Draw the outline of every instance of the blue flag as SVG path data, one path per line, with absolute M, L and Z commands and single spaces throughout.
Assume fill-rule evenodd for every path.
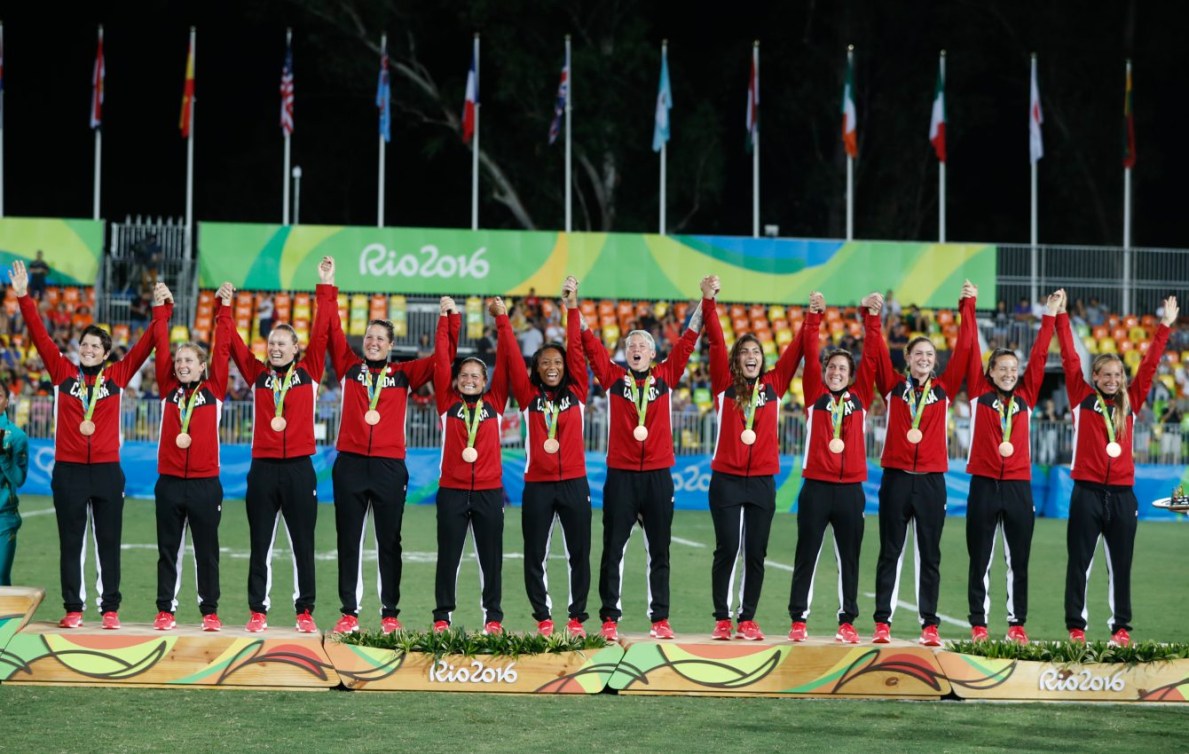
M 381 63 L 376 98 L 376 105 L 379 110 L 379 133 L 385 142 L 390 142 L 391 109 L 388 58 L 386 49 L 382 52 Z
M 667 48 L 663 47 L 660 80 L 656 102 L 655 121 L 653 140 L 653 150 L 659 153 L 670 138 L 670 124 L 669 111 L 672 106 L 672 99 L 667 61 Z
M 548 143 L 553 144 L 560 135 L 568 97 L 569 83 L 569 57 L 568 52 L 562 71 L 555 104 L 554 116 L 549 128 Z

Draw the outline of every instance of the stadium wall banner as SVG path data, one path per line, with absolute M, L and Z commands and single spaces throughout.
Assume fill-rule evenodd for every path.
M 103 251 L 105 226 L 103 221 L 76 219 L 34 218 L 0 218 L 0 264 L 3 268 L 3 278 L 7 281 L 8 271 L 13 261 L 20 259 L 27 264 L 34 259 L 39 249 L 52 270 L 47 282 L 51 285 L 94 285 L 98 276 L 99 264 Z
M 954 307 L 964 278 L 979 283 L 984 300 L 995 301 L 996 249 L 995 245 L 710 236 L 527 231 L 277 225 L 203 222 L 199 234 L 200 285 L 216 289 L 224 280 L 247 290 L 309 290 L 318 282 L 317 263 L 327 254 L 337 260 L 336 283 L 342 291 L 437 295 L 495 294 L 521 296 L 533 288 L 540 294 L 554 295 L 567 274 L 579 277 L 584 297 L 675 300 L 695 297 L 702 275 L 717 274 L 722 280 L 724 299 L 774 303 L 805 303 L 811 291 L 821 290 L 829 303 L 854 304 L 871 291 L 893 289 L 898 302 L 929 307 Z
M 1189 480 L 1189 465 L 1137 465 L 1135 490 L 1139 503 L 1139 518 L 1145 520 L 1182 520 L 1181 515 L 1151 507 L 1151 501 L 1168 496 L 1174 486 Z M 672 472 L 677 510 L 708 510 L 711 456 L 679 456 Z M 157 444 L 131 441 L 121 449 L 121 463 L 126 479 L 126 497 L 152 499 L 157 479 Z M 1067 519 L 1072 484 L 1068 468 L 1033 466 L 1033 493 L 1038 516 Z M 441 451 L 428 448 L 410 449 L 405 460 L 409 474 L 407 504 L 433 504 L 436 499 Z M 220 452 L 224 493 L 228 499 L 242 499 L 246 492 L 246 480 L 251 461 L 251 448 L 247 445 L 222 445 Z M 20 494 L 51 496 L 50 480 L 54 461 L 53 441 L 33 438 L 29 442 L 29 470 L 27 480 Z M 796 512 L 796 499 L 801 485 L 800 456 L 781 456 L 781 471 L 776 478 L 778 513 Z M 970 477 L 963 471 L 964 461 L 952 461 L 946 476 L 948 516 L 965 516 Z M 525 457 L 521 449 L 503 450 L 503 482 L 507 500 L 516 505 L 523 498 Z M 331 473 L 337 452 L 332 448 L 319 447 L 312 460 L 318 480 L 317 497 L 323 503 L 333 502 Z M 593 506 L 601 509 L 606 470 L 605 455 L 587 452 L 586 461 Z M 878 490 L 883 471 L 877 464 L 868 462 L 868 481 L 864 483 L 867 516 L 878 515 Z

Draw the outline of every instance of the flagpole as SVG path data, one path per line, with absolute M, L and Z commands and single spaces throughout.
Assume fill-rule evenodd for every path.
M 384 223 L 385 189 L 385 140 L 382 132 L 378 137 L 378 194 L 377 227 L 383 227 Z M 381 37 L 381 49 L 382 59 L 387 53 L 387 36 L 385 32 Z M 391 108 L 390 100 L 385 106 Z
M 480 34 L 475 32 L 473 43 L 474 76 L 475 78 L 474 131 L 472 143 L 472 176 L 471 199 L 471 230 L 479 230 L 479 174 L 480 110 L 479 86 L 480 64 L 479 58 L 480 48 Z
M 667 139 L 662 143 L 659 155 L 660 178 L 659 197 L 659 234 L 666 235 L 666 171 Z M 666 65 L 667 57 L 667 39 L 662 41 L 662 66 Z
M 752 217 L 753 223 L 753 237 L 758 238 L 760 234 L 760 130 L 757 122 L 754 129 L 753 150 L 753 179 L 752 183 L 753 195 Z M 759 49 L 760 43 L 757 39 L 753 45 L 753 66 L 755 70 L 755 83 L 756 113 L 758 118 L 758 109 L 760 78 L 760 72 Z
M 1131 127 L 1134 116 L 1131 99 L 1132 63 L 1129 58 L 1126 62 L 1125 77 L 1125 116 L 1125 132 L 1124 137 L 1128 159 L 1125 163 L 1124 172 L 1123 261 L 1123 314 L 1131 313 L 1131 257 L 1132 223 L 1132 172 L 1135 155 L 1131 151 L 1133 147 Z
M 847 152 L 847 159 L 846 213 L 846 240 L 853 240 L 854 195 L 853 186 L 853 176 L 854 158 Z M 848 72 L 853 70 L 853 57 L 854 45 L 849 45 L 847 55 L 847 68 Z M 853 98 L 854 94 L 852 88 L 851 97 Z
M 1030 302 L 1036 302 L 1039 294 L 1038 234 L 1038 160 L 1032 158 L 1030 176 Z M 1036 53 L 1031 53 L 1031 81 L 1036 81 L 1037 57 Z
M 186 256 L 187 260 L 192 257 L 193 241 L 193 174 L 196 109 L 196 94 L 190 98 L 189 125 L 189 134 L 187 140 L 187 168 L 186 191 L 186 239 L 187 243 Z M 193 75 L 196 80 L 196 27 L 192 26 L 190 32 L 190 53 L 193 64 Z
M 93 220 L 100 220 L 101 178 L 101 167 L 102 141 L 101 137 L 102 129 L 101 123 L 96 123 L 94 127 L 94 151 Z M 102 50 L 103 40 L 103 25 L 98 26 L 98 39 L 99 49 Z M 101 77 L 93 82 L 93 87 L 102 87 L 103 83 Z M 102 75 L 100 71 L 96 70 L 92 77 L 98 77 Z M 92 101 L 92 119 L 94 119 L 94 108 L 96 103 Z M 100 95 L 93 91 L 93 98 Z M 97 56 L 97 69 L 100 62 Z
M 291 149 L 290 134 L 287 128 L 282 127 L 283 135 L 283 170 L 282 174 L 283 200 L 282 225 L 286 226 L 290 225 L 290 175 Z M 286 62 L 288 64 L 291 41 L 292 31 L 290 26 L 286 31 Z M 282 102 L 282 109 L 286 104 Z M 283 92 L 282 98 L 286 97 Z
M 565 61 L 567 80 L 567 86 L 564 118 L 565 118 L 565 226 L 566 233 L 572 232 L 572 140 L 571 121 L 574 73 L 571 64 L 571 35 L 567 34 L 565 38 Z
M 946 160 L 939 160 L 939 243 L 946 243 Z M 943 109 L 944 103 L 945 69 L 946 53 L 943 49 L 940 53 L 940 74 L 941 78 Z

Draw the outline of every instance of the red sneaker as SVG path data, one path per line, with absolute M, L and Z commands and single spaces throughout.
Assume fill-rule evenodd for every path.
M 745 640 L 756 641 L 763 640 L 765 637 L 757 623 L 750 620 L 748 621 L 740 621 L 738 627 L 737 638 L 741 638 Z
M 121 628 L 121 624 L 116 611 L 109 611 L 102 613 L 101 628 L 105 630 L 117 630 Z
M 929 647 L 938 647 L 942 645 L 937 625 L 928 625 L 923 628 L 919 641 L 921 645 Z
M 206 632 L 217 632 L 221 630 L 223 625 L 218 615 L 213 613 L 202 616 L 202 630 Z
M 971 640 L 974 642 L 978 642 L 987 641 L 989 638 L 988 629 L 984 626 L 971 626 Z M 1009 639 L 1010 637 L 1010 631 L 1009 633 Z
M 1006 636 L 1006 640 L 1014 642 L 1021 645 L 1025 645 L 1029 644 L 1029 638 L 1023 625 L 1010 626 Z
M 163 631 L 175 629 L 176 625 L 174 614 L 166 611 L 162 611 L 157 614 L 152 626 L 154 630 Z
M 245 627 L 245 632 L 258 633 L 265 631 L 268 627 L 266 614 L 258 612 L 251 612 L 249 620 Z
M 432 629 L 434 633 L 443 633 L 449 630 L 450 626 L 449 622 L 444 620 L 434 621 Z
M 856 644 L 860 643 L 860 638 L 857 632 L 851 623 L 843 623 L 839 625 L 835 638 L 836 642 L 851 644 Z
M 1114 647 L 1128 647 L 1131 643 L 1131 639 L 1127 630 L 1119 627 L 1113 634 L 1107 645 Z
M 789 640 L 796 642 L 804 642 L 807 638 L 807 624 L 803 621 L 794 621 L 791 626 L 788 636 Z
M 347 614 L 343 614 L 333 628 L 331 633 L 336 634 L 345 634 L 356 633 L 360 630 L 358 620 L 356 616 Z M 300 623 L 300 615 L 298 630 L 301 630 Z
M 603 622 L 600 633 L 608 641 L 614 642 L 619 640 L 617 628 L 617 621 L 612 619 L 608 619 Z
M 59 627 L 66 628 L 79 628 L 83 626 L 83 612 L 80 611 L 76 612 L 71 611 L 66 613 L 59 621 Z
M 381 632 L 385 635 L 389 635 L 395 632 L 403 630 L 402 624 L 400 622 L 397 617 L 391 616 L 382 617 L 381 624 Z
M 314 620 L 309 610 L 307 610 L 297 614 L 296 619 L 296 630 L 301 633 L 317 633 L 318 629 Z
M 712 640 L 724 640 L 728 641 L 732 639 L 733 626 L 731 620 L 726 619 L 717 621 L 711 635 Z
M 1085 644 L 1086 642 L 1085 633 L 1083 629 L 1075 628 L 1071 628 L 1069 631 L 1069 641 L 1072 643 Z
M 891 640 L 891 629 L 890 624 L 877 622 L 875 625 L 872 642 L 876 644 L 888 644 Z
M 650 637 L 660 639 L 674 639 L 674 632 L 669 623 L 668 619 L 662 619 L 653 623 L 649 632 Z
M 570 636 L 578 638 L 585 638 L 587 634 L 582 624 L 581 620 L 575 617 L 576 618 L 571 618 L 567 624 L 566 629 Z
M 500 621 L 488 621 L 484 626 L 482 633 L 485 635 L 494 635 L 503 634 L 504 630 Z
M 551 619 L 544 619 L 546 620 L 539 621 L 537 629 L 538 634 L 545 637 L 550 637 L 553 633 L 555 628 L 554 623 Z

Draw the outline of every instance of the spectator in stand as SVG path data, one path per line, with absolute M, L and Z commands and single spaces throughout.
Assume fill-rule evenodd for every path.
M 1013 318 L 1018 322 L 1031 322 L 1033 315 L 1033 309 L 1026 296 L 1021 296 L 1012 312 Z
M 482 360 L 487 366 L 489 370 L 494 369 L 496 361 L 496 335 L 494 327 L 486 326 L 482 337 L 475 342 L 475 355 Z M 428 383 L 432 386 L 432 382 Z
M 273 326 L 275 313 L 275 307 L 273 296 L 269 293 L 265 293 L 257 304 L 256 313 L 258 324 L 260 338 L 267 340 Z
M 1089 382 L 1084 378 L 1067 313 L 1057 315 L 1057 328 L 1068 395 L 1073 411 L 1075 446 L 1070 471 L 1074 484 L 1070 502 L 1067 536 L 1068 559 L 1065 594 L 1065 621 L 1071 642 L 1084 643 L 1087 618 L 1086 602 L 1088 579 L 1098 539 L 1103 538 L 1108 564 L 1111 616 L 1108 622 L 1112 646 L 1130 646 L 1131 617 L 1131 570 L 1137 526 L 1138 502 L 1134 491 L 1135 471 L 1132 448 L 1136 412 L 1143 406 L 1172 325 L 1179 314 L 1177 298 L 1167 298 L 1161 323 L 1129 387 L 1123 361 L 1114 353 L 1100 354 L 1092 362 Z
M 902 312 L 901 304 L 894 298 L 893 289 L 888 289 L 885 294 L 883 301 L 882 318 L 885 328 L 889 319 L 894 317 L 899 318 Z
M 906 367 L 905 349 L 910 340 L 909 328 L 902 322 L 896 324 L 887 339 L 887 345 L 893 369 L 898 373 L 903 372 Z
M 530 364 L 534 355 L 537 351 L 544 343 L 544 335 L 537 324 L 535 317 L 529 317 L 527 328 L 518 336 L 519 346 L 526 366 Z
M 43 250 L 38 250 L 33 261 L 29 265 L 28 269 L 29 283 L 29 294 L 35 299 L 40 302 L 43 298 L 47 285 L 48 278 L 51 273 L 51 268 L 45 260 Z
M 1085 321 L 1089 326 L 1094 327 L 1105 324 L 1110 311 L 1095 297 L 1090 297 L 1088 305 L 1085 308 Z
M 11 575 L 17 540 L 17 533 L 21 525 L 21 518 L 18 511 L 18 489 L 25 481 L 28 469 L 28 444 L 25 432 L 10 421 L 7 414 L 9 398 L 7 387 L 0 386 L 0 587 L 12 585 Z
M 1040 427 L 1036 433 L 1037 441 L 1036 463 L 1046 466 L 1056 464 L 1057 458 L 1059 431 L 1057 425 L 1062 419 L 1057 410 L 1055 401 L 1051 398 L 1045 400 L 1040 410 L 1033 417 Z

